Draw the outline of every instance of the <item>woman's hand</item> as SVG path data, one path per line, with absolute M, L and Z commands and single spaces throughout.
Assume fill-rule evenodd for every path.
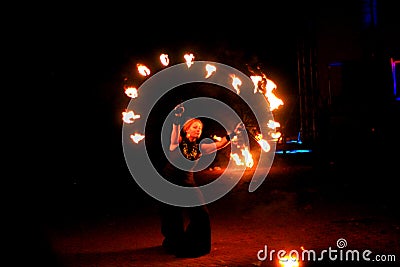
M 174 112 L 175 116 L 181 117 L 184 112 L 184 106 L 181 104 L 177 105 L 174 109 Z
M 234 133 L 237 134 L 238 134 L 244 130 L 245 130 L 245 125 L 241 122 L 239 122 L 236 126 L 234 130 Z

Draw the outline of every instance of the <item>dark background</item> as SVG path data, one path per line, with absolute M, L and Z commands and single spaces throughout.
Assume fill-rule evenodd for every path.
M 218 4 L 203 4 L 199 3 L 159 6 L 154 4 L 130 5 L 63 6 L 55 5 L 46 12 L 34 13 L 34 18 L 23 26 L 32 34 L 22 45 L 28 54 L 26 72 L 34 74 L 30 82 L 38 86 L 31 90 L 35 123 L 39 129 L 40 150 L 44 151 L 48 162 L 45 169 L 60 172 L 63 177 L 56 180 L 70 183 L 76 179 L 85 184 L 94 173 L 115 173 L 116 168 L 123 173 L 125 169 L 121 146 L 121 113 L 129 102 L 122 89 L 127 83 L 139 86 L 142 79 L 135 74 L 136 63 L 141 62 L 153 67 L 161 52 L 168 53 L 173 64 L 180 63 L 185 52 L 195 53 L 195 60 L 217 61 L 229 65 L 249 74 L 249 69 L 259 68 L 278 85 L 275 92 L 286 104 L 275 112 L 276 120 L 282 123 L 282 129 L 288 137 L 300 135 L 307 145 L 326 148 L 325 152 L 337 160 L 343 157 L 342 150 L 349 145 L 361 148 L 375 140 L 378 148 L 390 146 L 397 135 L 398 103 L 394 98 L 390 58 L 399 59 L 399 44 L 398 23 L 395 18 L 395 7 L 383 1 L 359 1 L 299 1 L 295 2 L 265 1 L 260 3 Z M 96 183 L 111 182 L 107 177 L 95 177 Z
M 126 81 L 134 83 L 139 79 L 133 73 L 136 63 L 140 61 L 151 66 L 161 52 L 168 53 L 174 64 L 180 62 L 183 54 L 189 51 L 195 54 L 195 59 L 220 62 L 248 73 L 249 68 L 259 67 L 278 85 L 276 93 L 286 103 L 276 114 L 277 120 L 283 123 L 284 133 L 289 137 L 301 134 L 305 145 L 317 153 L 317 164 L 337 163 L 341 168 L 349 168 L 349 174 L 358 182 L 361 166 L 374 167 L 360 172 L 383 178 L 386 188 L 393 188 L 394 181 L 386 174 L 396 168 L 379 167 L 398 164 L 397 147 L 399 112 L 399 102 L 394 98 L 390 58 L 400 60 L 399 25 L 393 1 L 339 1 L 275 1 L 227 3 L 194 2 L 181 4 L 167 3 L 86 5 L 60 4 L 25 6 L 10 23 L 22 19 L 11 31 L 17 47 L 13 80 L 28 93 L 20 96 L 29 110 L 30 127 L 24 127 L 23 135 L 30 135 L 24 159 L 29 176 L 22 167 L 16 172 L 17 189 L 26 200 L 16 206 L 17 219 L 26 227 L 25 220 L 35 218 L 39 224 L 52 216 L 63 216 L 64 208 L 75 209 L 89 216 L 108 205 L 113 209 L 112 199 L 117 203 L 134 193 L 138 198 L 145 196 L 131 178 L 124 160 L 121 141 L 122 120 L 121 115 L 129 100 L 122 90 Z M 36 234 L 34 222 L 25 232 Z

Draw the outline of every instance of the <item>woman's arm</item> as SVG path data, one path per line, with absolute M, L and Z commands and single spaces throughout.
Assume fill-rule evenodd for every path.
M 211 143 L 204 143 L 200 145 L 200 149 L 203 155 L 204 154 L 210 154 L 214 152 L 227 146 L 230 142 L 230 137 L 227 137 L 230 135 L 226 135 L 219 141 Z
M 174 123 L 172 127 L 171 137 L 170 142 L 170 151 L 172 151 L 176 149 L 179 145 L 179 142 L 181 126 L 180 124 L 176 124 Z
M 240 122 L 240 123 L 237 124 L 233 132 L 225 136 L 219 141 L 211 143 L 207 143 L 201 144 L 200 148 L 202 153 L 205 154 L 210 154 L 214 152 L 227 146 L 230 142 L 231 138 L 232 138 L 237 134 L 238 134 L 245 129 L 244 124 Z
M 183 105 L 179 104 L 181 105 L 176 106 L 174 110 L 175 114 L 170 140 L 170 151 L 172 151 L 176 149 L 179 145 L 180 139 L 181 138 L 180 135 L 182 120 L 182 115 L 184 111 L 184 109 Z

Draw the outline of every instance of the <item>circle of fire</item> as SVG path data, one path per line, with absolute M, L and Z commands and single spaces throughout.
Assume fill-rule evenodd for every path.
M 247 166 L 243 165 L 235 165 L 231 159 L 225 170 L 217 180 L 197 188 L 183 187 L 171 183 L 162 177 L 153 165 L 146 150 L 145 142 L 140 142 L 145 136 L 137 133 L 144 133 L 147 120 L 154 105 L 169 91 L 183 84 L 199 82 L 215 84 L 232 91 L 239 95 L 253 112 L 260 129 L 260 136 L 266 136 L 270 134 L 269 122 L 274 121 L 269 104 L 262 93 L 254 88 L 254 82 L 248 76 L 236 69 L 220 63 L 204 61 L 196 61 L 189 65 L 182 63 L 164 69 L 147 79 L 138 89 L 141 93 L 141 101 L 136 101 L 136 98 L 132 98 L 128 105 L 127 110 L 136 110 L 136 119 L 123 124 L 122 133 L 122 141 L 125 159 L 131 174 L 139 186 L 152 197 L 168 204 L 179 206 L 197 206 L 217 200 L 229 192 L 235 186 L 242 176 Z M 232 129 L 232 125 L 228 127 L 226 120 L 226 115 L 222 116 L 217 114 L 227 114 L 236 121 L 241 122 L 240 118 L 235 111 L 225 104 L 212 98 L 203 97 L 187 100 L 194 115 L 211 118 L 220 123 L 226 129 Z M 271 167 L 275 153 L 275 142 L 266 149 L 261 149 L 260 156 L 249 186 L 249 192 L 255 191 L 263 182 Z M 169 144 L 169 133 L 165 129 L 166 122 L 164 122 L 162 133 L 162 144 L 165 153 Z M 197 192 L 199 188 L 203 194 L 203 199 L 198 199 Z M 256 139 L 262 148 L 264 139 Z M 139 145 L 132 147 L 132 140 Z M 248 139 L 244 139 L 248 148 Z M 208 72 L 212 66 L 212 73 Z M 138 124 L 136 120 L 143 122 Z

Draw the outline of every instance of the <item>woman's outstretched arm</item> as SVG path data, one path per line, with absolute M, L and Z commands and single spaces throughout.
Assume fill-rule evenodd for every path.
M 230 138 L 228 136 L 230 135 L 225 135 L 227 136 L 222 137 L 220 141 L 218 141 L 210 143 L 205 143 L 201 144 L 200 149 L 202 154 L 210 154 L 214 152 L 227 146 L 230 142 Z
M 210 154 L 214 152 L 227 146 L 230 142 L 231 138 L 232 138 L 237 134 L 244 130 L 245 129 L 244 124 L 240 122 L 240 123 L 237 124 L 233 132 L 225 136 L 219 141 L 211 143 L 207 143 L 201 144 L 200 148 L 202 153 L 205 154 Z

